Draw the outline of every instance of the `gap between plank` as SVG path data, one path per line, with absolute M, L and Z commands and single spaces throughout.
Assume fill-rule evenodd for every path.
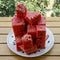
M 60 28 L 60 26 L 45 26 L 48 28 Z M 0 26 L 0 28 L 12 28 L 12 26 Z
M 0 33 L 0 35 L 8 35 L 8 33 Z M 60 35 L 60 33 L 55 33 L 52 35 Z
M 51 57 L 55 56 L 59 57 L 58 56 L 60 57 L 60 55 L 41 55 L 44 56 L 53 56 Z M 20 56 L 16 54 L 14 55 L 0 55 L 1 56 Z M 22 57 L 21 55 L 20 57 Z M 38 55 L 38 57 L 39 57 L 39 56 Z

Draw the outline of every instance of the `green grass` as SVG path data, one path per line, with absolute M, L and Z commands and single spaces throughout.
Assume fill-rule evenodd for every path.
M 49 0 L 0 0 L 0 16 L 4 16 L 3 17 L 5 16 L 10 17 L 8 16 L 13 16 L 15 13 L 15 7 L 17 4 L 17 3 L 22 1 L 27 7 L 28 10 L 31 11 L 35 11 L 40 13 L 45 16 L 46 15 L 44 10 L 45 10 L 49 3 Z M 60 0 L 53 0 L 55 1 L 52 11 L 53 9 L 53 12 L 51 16 L 54 16 L 52 17 L 56 16 L 60 16 Z

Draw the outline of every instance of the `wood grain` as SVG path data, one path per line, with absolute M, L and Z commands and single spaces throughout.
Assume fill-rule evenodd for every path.
M 0 59 L 3 60 L 60 60 L 60 57 L 58 56 L 43 56 L 32 58 L 27 58 L 19 56 L 0 56 Z
M 60 17 L 46 17 L 46 21 L 53 22 L 59 22 L 60 21 Z M 0 17 L 0 22 L 10 22 L 12 19 L 12 17 Z
M 60 22 L 46 22 L 47 27 L 60 27 Z M 0 22 L 0 27 L 11 27 L 12 25 L 12 23 L 10 22 Z
M 53 32 L 55 40 L 55 43 L 53 47 L 49 52 L 44 55 L 40 57 L 41 56 L 34 58 L 27 58 L 19 56 L 14 53 L 9 49 L 7 45 L 6 40 L 8 34 L 11 29 L 12 22 L 11 24 L 12 17 L 0 17 L 0 60 L 60 60 L 60 17 L 46 17 L 46 21 L 48 21 L 46 23 L 48 24 L 46 24 L 49 29 Z
M 6 43 L 7 35 L 0 35 L 0 43 Z
M 12 28 L 0 28 L 0 35 L 3 34 L 8 34 L 11 29 Z
M 10 22 L 0 22 L 0 27 L 11 27 L 12 23 Z
M 10 22 L 12 19 L 12 17 L 0 17 L 0 22 Z
M 7 44 L 0 44 L 0 55 L 16 55 L 8 48 Z

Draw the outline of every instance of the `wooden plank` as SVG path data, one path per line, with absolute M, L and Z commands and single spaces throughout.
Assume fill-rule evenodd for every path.
M 47 24 L 46 23 L 47 27 L 60 27 L 60 22 L 46 22 Z M 0 27 L 11 27 L 12 26 L 12 22 L 0 22 Z
M 0 35 L 0 43 L 6 43 L 7 35 Z
M 12 29 L 10 28 L 0 28 L 0 34 L 8 34 L 8 32 Z
M 3 60 L 60 60 L 60 56 L 41 56 L 33 58 L 27 58 L 19 56 L 0 56 L 0 59 Z
M 17 55 L 15 54 L 8 48 L 7 44 L 0 44 L 0 55 Z M 60 55 L 60 44 L 54 44 L 54 47 L 47 53 L 44 55 Z
M 54 34 L 60 34 L 60 28 L 49 28 L 53 33 Z
M 16 55 L 8 48 L 7 44 L 0 44 L 0 55 Z
M 60 35 L 54 35 L 55 43 L 60 43 Z
M 54 44 L 53 48 L 47 53 L 45 54 L 48 55 L 59 55 L 60 57 L 60 44 Z
M 7 35 L 0 35 L 0 43 L 6 43 Z M 58 43 L 56 44 L 60 43 L 60 35 L 54 35 L 55 43 Z
M 60 22 L 60 17 L 46 17 L 46 21 L 53 22 Z
M 12 19 L 12 17 L 0 17 L 0 22 L 10 22 Z
M 60 21 L 60 17 L 46 17 L 46 21 L 52 22 L 56 21 L 54 22 L 59 22 Z M 7 22 L 5 21 L 10 22 L 12 18 L 12 17 L 0 17 L 0 22 Z
M 3 34 L 8 34 L 11 29 L 12 28 L 0 28 L 0 35 Z M 48 28 L 55 34 L 60 34 L 60 28 Z
M 12 23 L 10 22 L 0 22 L 0 27 L 11 27 Z
M 49 28 L 50 26 L 53 27 L 60 27 L 60 22 L 45 22 L 48 24 L 46 24 Z

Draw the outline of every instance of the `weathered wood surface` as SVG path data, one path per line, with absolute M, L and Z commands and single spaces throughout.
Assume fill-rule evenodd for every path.
M 46 24 L 48 28 L 52 31 L 54 35 L 55 41 L 53 48 L 47 53 L 45 55 L 34 58 L 25 58 L 17 55 L 12 52 L 8 47 L 6 41 L 7 36 L 9 32 L 12 28 L 11 27 L 11 21 L 12 17 L 0 17 L 0 60 L 59 60 L 60 58 L 60 17 L 52 17 L 46 18 L 47 23 L 46 21 L 47 24 Z

